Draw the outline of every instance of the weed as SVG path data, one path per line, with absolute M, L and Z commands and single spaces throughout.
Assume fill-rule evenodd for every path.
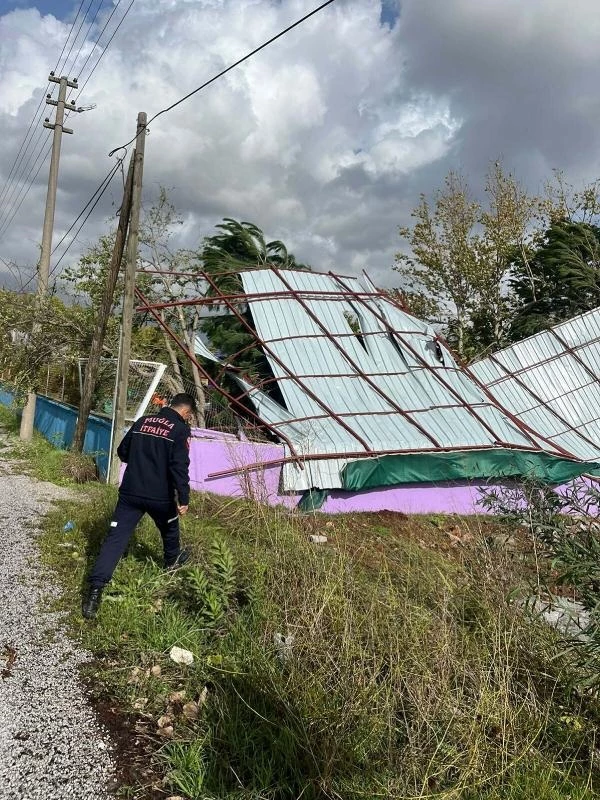
M 95 462 L 91 456 L 70 451 L 65 453 L 62 466 L 62 470 L 65 477 L 78 484 L 85 483 L 98 480 L 98 471 Z
M 0 405 L 0 427 L 9 434 L 18 434 L 20 426 L 18 418 L 14 411 L 4 406 Z
M 488 507 L 526 528 L 538 543 L 549 564 L 537 587 L 538 596 L 552 604 L 559 589 L 567 589 L 588 615 L 588 623 L 568 642 L 579 667 L 576 674 L 577 686 L 597 692 L 600 687 L 600 621 L 598 617 L 600 606 L 600 547 L 598 513 L 600 506 L 600 493 L 595 482 L 580 478 L 561 493 L 535 483 L 489 492 L 484 501 Z
M 166 767 L 166 778 L 169 784 L 173 789 L 183 793 L 189 800 L 205 800 L 206 796 L 205 789 L 205 782 L 207 771 L 207 762 L 210 755 L 207 746 L 207 736 L 187 742 L 178 742 L 168 743 L 160 752 L 159 757 Z

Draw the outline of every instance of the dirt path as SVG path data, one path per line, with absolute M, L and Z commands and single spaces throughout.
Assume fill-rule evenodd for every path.
M 78 677 L 78 667 L 90 658 L 64 632 L 60 614 L 46 611 L 48 597 L 56 593 L 40 565 L 36 544 L 36 530 L 41 518 L 54 500 L 68 496 L 68 490 L 18 474 L 18 467 L 10 463 L 0 449 L 0 521 L 2 528 L 2 544 L 0 551 L 0 800 L 35 800 L 106 800 L 115 784 L 115 772 L 109 735 L 99 725 Z

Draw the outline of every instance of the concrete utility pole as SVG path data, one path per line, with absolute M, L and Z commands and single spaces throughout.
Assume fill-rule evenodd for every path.
M 135 149 L 131 157 L 119 217 L 119 221 L 102 299 L 101 303 L 96 316 L 96 324 L 87 362 L 76 427 L 72 446 L 74 451 L 81 452 L 83 448 L 87 424 L 92 405 L 92 399 L 95 388 L 108 321 L 113 304 L 115 289 L 121 265 L 130 217 L 135 156 Z
M 127 246 L 125 281 L 122 315 L 122 329 L 120 355 L 118 371 L 114 423 L 114 437 L 115 445 L 110 466 L 110 482 L 117 484 L 119 475 L 119 459 L 115 451 L 124 434 L 128 388 L 129 366 L 131 351 L 131 341 L 134 301 L 135 277 L 137 264 L 143 171 L 147 116 L 145 112 L 139 112 L 137 119 L 137 132 L 134 163 L 132 195 L 129 231 Z
M 46 103 L 56 107 L 56 115 L 54 124 L 50 123 L 49 118 L 44 121 L 44 127 L 54 130 L 43 230 L 41 251 L 38 272 L 37 297 L 37 312 L 39 313 L 48 291 L 49 273 L 56 200 L 58 173 L 61 147 L 62 133 L 72 134 L 74 130 L 63 127 L 67 88 L 77 88 L 78 84 L 76 78 L 72 81 L 65 77 L 57 78 L 52 71 L 47 79 L 51 82 L 59 84 L 58 100 L 52 100 L 49 94 L 46 98 Z M 36 395 L 33 391 L 27 395 L 27 401 L 23 411 L 20 430 L 20 439 L 28 441 L 32 438 L 36 403 Z M 39 332 L 40 324 L 36 321 L 33 331 L 34 335 Z M 74 102 L 69 107 L 76 111 Z

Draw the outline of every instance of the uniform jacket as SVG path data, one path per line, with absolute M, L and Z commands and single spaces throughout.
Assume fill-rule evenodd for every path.
M 176 411 L 169 407 L 165 407 L 155 414 L 145 416 L 136 421 L 126 434 L 117 450 L 119 458 L 127 465 L 120 489 L 122 494 L 161 501 L 176 501 L 181 505 L 187 505 L 189 501 L 189 443 L 191 432 L 190 427 Z

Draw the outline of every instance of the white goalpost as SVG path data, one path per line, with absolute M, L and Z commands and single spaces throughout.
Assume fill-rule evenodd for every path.
M 162 363 L 135 359 L 129 361 L 129 373 L 127 399 L 125 414 L 126 423 L 134 422 L 143 415 L 150 404 L 166 369 L 166 365 Z M 101 359 L 98 372 L 98 376 L 92 404 L 92 413 L 111 418 L 111 429 L 108 461 L 111 465 L 115 436 L 115 418 L 116 384 L 118 372 L 118 359 Z M 87 358 L 79 358 L 78 365 L 80 392 L 82 391 Z M 110 474 L 109 468 L 107 479 Z

